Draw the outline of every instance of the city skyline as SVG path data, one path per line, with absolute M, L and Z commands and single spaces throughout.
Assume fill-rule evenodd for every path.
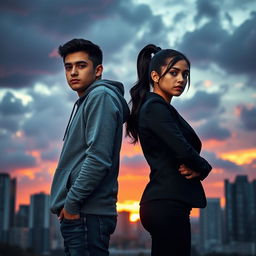
M 212 1 L 200 0 L 163 1 L 145 0 L 102 0 L 85 4 L 83 0 L 67 1 L 45 1 L 41 3 L 30 0 L 23 2 L 15 0 L 10 3 L 0 3 L 0 26 L 5 36 L 2 40 L 0 74 L 0 172 L 6 172 L 17 179 L 17 205 L 29 203 L 30 195 L 42 191 L 49 194 L 50 186 L 60 153 L 64 131 L 74 102 L 77 98 L 76 94 L 70 91 L 65 80 L 62 60 L 58 57 L 57 50 L 58 46 L 73 38 L 87 38 L 100 45 L 104 53 L 104 78 L 122 81 L 125 86 L 125 99 L 129 101 L 129 90 L 136 79 L 136 57 L 140 49 L 150 42 L 165 48 L 172 48 L 183 51 L 192 62 L 190 89 L 178 98 L 173 99 L 172 103 L 197 132 L 203 143 L 202 155 L 212 164 L 213 170 L 203 183 L 207 197 L 220 197 L 222 208 L 225 202 L 223 180 L 228 179 L 232 181 L 237 174 L 248 175 L 249 180 L 256 179 L 256 84 L 254 78 L 256 68 L 255 63 L 256 56 L 255 45 L 256 2 L 252 0 L 243 1 L 235 0 Z M 148 180 L 149 170 L 139 145 L 134 146 L 124 137 L 120 161 L 118 208 L 138 212 L 138 204 L 144 188 Z M 199 210 L 194 210 L 192 216 L 198 216 Z M 189 15 L 184 6 L 189 9 Z
M 226 203 L 225 208 L 221 208 L 220 202 L 220 198 L 208 198 L 208 204 L 206 208 L 200 210 L 199 218 L 191 218 L 192 248 L 201 255 L 208 255 L 208 253 L 225 253 L 229 255 L 237 253 L 239 255 L 255 255 L 256 249 L 256 226 L 254 221 L 256 212 L 256 179 L 250 182 L 247 175 L 236 175 L 234 182 L 225 179 L 225 197 Z M 60 223 L 57 217 L 50 213 L 49 204 L 49 194 L 43 193 L 36 193 L 31 195 L 29 205 L 20 205 L 18 212 L 14 213 L 14 209 L 13 205 L 16 195 L 16 182 L 7 173 L 0 173 L 0 200 L 1 204 L 0 211 L 2 222 L 0 222 L 0 243 L 7 245 L 18 246 L 24 249 L 29 249 L 43 255 L 63 251 L 63 242 L 59 227 Z M 118 213 L 117 224 L 115 231 L 111 237 L 110 244 L 111 255 L 122 255 L 123 252 L 133 252 L 132 256 L 143 252 L 149 255 L 151 244 L 151 238 L 149 234 L 143 227 L 140 221 L 131 221 L 130 215 L 130 211 L 121 211 Z

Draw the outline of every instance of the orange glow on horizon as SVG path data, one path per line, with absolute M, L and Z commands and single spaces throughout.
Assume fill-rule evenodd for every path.
M 214 139 L 210 139 L 208 140 L 204 140 L 203 143 L 203 148 L 205 149 L 209 149 L 207 150 L 220 146 L 224 145 L 227 143 L 224 141 L 219 141 Z
M 254 148 L 252 149 L 246 149 L 234 151 L 222 153 L 221 152 L 220 156 L 222 159 L 231 161 L 239 165 L 249 164 L 253 162 L 254 159 L 256 159 L 256 149 Z
M 139 143 L 134 144 L 136 145 L 130 143 L 129 140 L 130 139 L 124 139 L 121 150 L 121 157 L 125 155 L 126 156 L 131 157 L 139 154 L 143 154 L 142 151 L 141 147 Z
M 120 202 L 117 203 L 117 208 L 118 212 L 125 211 L 130 212 L 130 219 L 129 217 L 130 222 L 135 222 L 139 220 L 140 219 L 139 212 L 139 201 L 127 200 L 126 201 Z M 199 217 L 199 209 L 197 208 L 193 208 L 191 212 L 191 217 Z
M 120 166 L 120 173 L 118 178 L 119 184 L 119 191 L 118 196 L 117 211 L 128 211 L 130 214 L 130 221 L 135 222 L 139 220 L 139 201 L 147 183 L 148 183 L 150 170 L 148 164 L 139 158 L 138 162 L 128 161 L 124 164 Z M 29 154 L 33 155 L 36 159 L 37 163 L 37 167 L 19 169 L 12 172 L 12 176 L 17 178 L 18 182 L 17 191 L 17 201 L 16 210 L 20 204 L 29 204 L 31 194 L 39 193 L 41 190 L 49 195 L 52 178 L 58 161 L 43 161 L 41 158 L 41 151 L 30 151 Z M 218 182 L 207 179 L 204 183 L 207 197 L 220 197 L 223 206 L 223 187 L 224 185 L 222 180 L 218 180 Z M 130 144 L 125 140 L 122 150 L 121 158 L 125 156 L 131 158 L 134 156 L 142 155 L 141 148 L 139 144 L 136 145 Z M 215 168 L 212 173 L 216 178 L 220 177 L 224 174 L 222 169 L 217 169 Z M 191 217 L 199 217 L 199 209 L 193 209 L 191 212 Z M 222 143 L 211 141 L 215 146 Z
M 140 220 L 140 218 L 139 213 L 130 213 L 130 217 L 129 218 L 130 222 L 136 222 Z

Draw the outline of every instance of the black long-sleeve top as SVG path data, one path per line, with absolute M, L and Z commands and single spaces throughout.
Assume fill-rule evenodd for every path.
M 142 196 L 141 203 L 143 203 L 151 200 L 168 199 L 184 203 L 189 206 L 202 208 L 206 206 L 206 200 L 204 191 L 200 180 L 202 180 L 208 175 L 212 168 L 210 164 L 205 159 L 200 156 L 201 146 L 201 142 L 195 132 L 191 127 L 181 116 L 173 106 L 164 101 L 162 97 L 157 94 L 151 92 L 146 95 L 145 100 L 140 110 L 138 122 L 139 134 L 139 138 L 144 155 L 150 167 L 150 180 L 146 187 Z M 180 164 L 183 164 L 195 171 L 200 173 L 199 178 L 187 179 L 178 171 Z

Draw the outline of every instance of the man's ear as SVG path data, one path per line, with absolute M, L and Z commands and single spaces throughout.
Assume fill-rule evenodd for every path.
M 100 64 L 95 68 L 95 73 L 96 77 L 101 77 L 101 76 L 103 72 L 103 66 L 104 65 Z
M 153 70 L 150 75 L 151 75 L 151 79 L 152 79 L 154 83 L 158 83 L 159 81 L 160 76 L 159 75 L 156 71 Z

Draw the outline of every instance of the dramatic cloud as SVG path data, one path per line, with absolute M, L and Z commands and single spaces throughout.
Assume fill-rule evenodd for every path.
M 216 61 L 216 56 L 218 56 L 221 47 L 223 42 L 227 40 L 228 36 L 228 32 L 222 28 L 218 20 L 214 19 L 207 23 L 203 26 L 191 32 L 187 32 L 184 36 L 182 42 L 177 47 L 183 52 L 191 59 L 193 64 L 198 66 L 202 68 L 208 66 L 212 61 Z
M 254 74 L 256 67 L 255 61 L 256 55 L 254 48 L 256 41 L 256 31 L 255 27 L 256 19 L 256 12 L 253 12 L 250 18 L 244 22 L 231 33 L 222 27 L 220 20 L 216 18 L 211 19 L 206 24 L 191 32 L 187 32 L 184 36 L 182 42 L 178 45 L 179 49 L 186 53 L 192 60 L 194 64 L 200 67 L 208 67 L 213 62 L 215 63 L 228 72 L 235 74 L 240 74 L 252 76 Z
M 218 158 L 215 153 L 209 152 L 204 152 L 204 155 L 206 159 L 210 162 L 213 167 L 214 168 L 218 169 L 222 169 L 229 172 L 237 172 L 242 171 L 242 168 L 234 163 L 230 161 L 221 159 L 222 158 Z
M 8 132 L 0 132 L 0 138 L 1 141 L 0 146 L 0 163 L 1 161 L 0 170 L 2 172 L 11 172 L 17 169 L 20 169 L 32 167 L 36 166 L 36 158 L 26 152 L 26 145 L 25 147 L 24 142 L 22 139 L 16 138 Z M 3 129 L 1 128 L 0 127 L 0 131 Z
M 232 72 L 234 74 L 247 74 L 254 77 L 256 66 L 255 60 L 256 56 L 255 48 L 256 40 L 256 30 L 255 26 L 256 20 L 256 12 L 253 12 L 250 19 L 247 20 L 243 23 L 229 36 L 223 42 L 219 50 L 216 61 L 219 65 L 225 68 L 228 72 Z M 255 86 L 256 83 L 252 85 Z
M 220 104 L 221 92 L 213 93 L 208 93 L 204 91 L 203 91 L 198 90 L 195 94 L 191 99 L 184 100 L 183 102 L 179 101 L 177 103 L 178 108 L 189 120 L 196 121 L 202 119 L 208 118 L 218 113 L 220 109 Z
M 72 106 L 65 98 L 62 92 L 56 93 L 52 95 L 41 94 L 32 90 L 30 95 L 33 100 L 26 105 L 23 105 L 20 99 L 19 99 L 9 92 L 5 94 L 0 102 L 0 133 L 1 137 L 0 152 L 1 171 L 11 171 L 20 168 L 26 168 L 35 166 L 36 162 L 36 158 L 28 152 L 38 152 L 40 158 L 40 151 L 42 154 L 42 159 L 47 160 L 56 160 L 60 146 L 61 141 Z
M 194 19 L 197 23 L 201 18 L 205 17 L 210 18 L 216 18 L 218 16 L 219 12 L 219 8 L 215 2 L 213 1 L 201 0 L 197 0 L 197 4 L 196 2 L 198 12 Z
M 0 114 L 7 116 L 11 115 L 15 115 L 24 114 L 28 109 L 27 107 L 23 105 L 21 100 L 15 97 L 11 92 L 7 92 L 4 96 L 0 102 Z
M 240 116 L 242 123 L 243 126 L 246 130 L 251 131 L 255 131 L 256 129 L 256 106 L 250 107 L 242 106 L 238 106 L 238 108 L 240 112 Z
M 219 121 L 217 118 L 210 119 L 206 124 L 202 125 L 197 129 L 200 136 L 203 140 L 207 140 L 211 139 L 218 140 L 224 140 L 228 139 L 231 135 L 231 132 L 227 129 L 223 127 L 220 126 Z
M 1 45 L 1 54 L 2 64 L 0 64 L 0 87 L 11 88 L 21 88 L 33 86 L 34 82 L 38 80 L 44 81 L 46 77 L 56 74 L 62 67 L 61 61 L 55 58 L 57 56 L 56 50 L 59 45 L 75 37 L 83 37 L 88 38 L 101 46 L 104 51 L 104 59 L 109 61 L 123 49 L 123 47 L 132 42 L 140 48 L 150 41 L 157 43 L 161 42 L 165 42 L 165 27 L 160 16 L 154 16 L 147 5 L 133 5 L 131 1 L 103 0 L 96 2 L 89 2 L 85 4 L 83 0 L 74 0 L 70 6 L 70 1 L 57 1 L 53 2 L 48 0 L 43 3 L 31 1 L 27 1 L 21 5 L 19 1 L 12 1 L 12 3 L 2 3 L 0 6 L 2 8 L 0 22 L 1 33 L 5 35 L 5 39 Z
M 0 132 L 5 135 L 10 133 L 14 133 L 19 130 L 20 127 L 24 118 L 25 118 L 25 113 L 29 110 L 28 106 L 24 106 L 21 101 L 21 100 L 17 98 L 10 92 L 6 92 L 6 93 L 0 101 Z
M 0 163 L 1 161 L 0 170 L 2 172 L 9 172 L 14 170 L 19 169 L 27 168 L 36 166 L 36 161 L 34 157 L 23 152 L 13 152 L 11 153 L 7 152 L 1 151 L 5 154 L 0 156 Z

